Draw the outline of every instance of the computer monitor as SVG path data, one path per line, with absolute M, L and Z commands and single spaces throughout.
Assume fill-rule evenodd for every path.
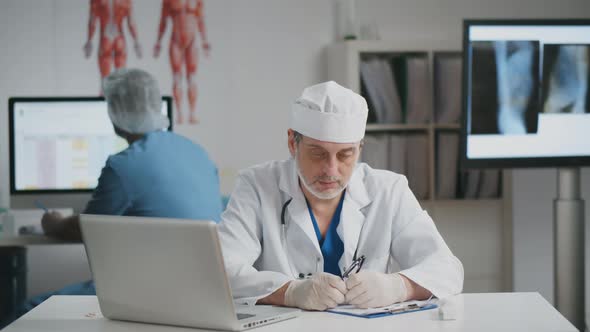
M 115 134 L 113 126 L 108 116 L 106 101 L 101 97 L 79 97 L 25 98 L 15 97 L 9 99 L 10 180 L 11 194 L 42 193 L 63 193 L 90 192 L 96 187 L 99 176 L 108 156 L 127 148 L 127 142 Z M 170 126 L 165 130 L 172 130 L 172 110 L 170 97 L 162 97 L 162 111 L 170 120 Z
M 465 20 L 463 46 L 463 111 L 461 145 L 461 161 L 464 168 L 561 167 L 590 165 L 590 93 L 590 20 Z

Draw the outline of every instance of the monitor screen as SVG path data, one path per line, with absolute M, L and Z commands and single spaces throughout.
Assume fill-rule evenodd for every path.
M 78 192 L 91 191 L 96 187 L 99 176 L 108 156 L 119 152 L 127 147 L 127 142 L 116 135 L 107 112 L 107 104 L 104 98 L 10 98 L 9 103 L 10 139 L 10 167 L 11 193 L 70 192 Z M 172 125 L 171 97 L 163 97 L 162 106 L 162 113 L 169 117 Z
M 463 66 L 463 105 L 462 164 L 466 168 L 495 167 L 549 167 L 590 165 L 590 144 L 587 137 L 590 132 L 590 104 L 589 99 L 590 63 L 590 20 L 466 20 L 464 24 Z

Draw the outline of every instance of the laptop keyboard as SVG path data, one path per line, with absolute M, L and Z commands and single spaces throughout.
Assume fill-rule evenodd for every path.
M 237 319 L 240 320 L 256 316 L 252 314 L 237 313 Z

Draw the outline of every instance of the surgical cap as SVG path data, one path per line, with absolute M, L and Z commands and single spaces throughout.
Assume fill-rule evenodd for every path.
M 343 87 L 333 81 L 329 81 L 305 88 L 301 96 L 293 103 L 291 114 L 291 128 L 305 136 L 322 141 L 338 143 L 355 143 L 360 141 L 364 136 L 368 112 L 366 100 L 361 96 L 349 89 Z
M 169 119 L 161 112 L 162 104 L 162 99 L 158 84 L 154 77 L 142 70 L 136 69 L 119 69 L 111 74 L 103 80 L 103 92 L 108 105 L 108 114 L 113 124 L 120 129 L 133 134 L 141 134 L 165 128 L 169 126 Z

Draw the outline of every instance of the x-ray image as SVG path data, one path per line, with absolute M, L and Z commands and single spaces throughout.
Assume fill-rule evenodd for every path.
M 540 80 L 539 68 L 540 62 L 539 55 L 540 45 L 539 41 L 514 41 L 501 40 L 497 41 L 476 41 L 471 43 L 472 59 L 471 67 L 472 73 L 470 134 L 495 134 L 514 135 L 532 133 L 536 133 L 538 125 Z
M 589 64 L 590 58 L 590 45 L 545 44 L 543 48 L 543 77 L 542 81 L 543 113 L 590 113 L 590 104 L 588 87 L 590 78 Z

